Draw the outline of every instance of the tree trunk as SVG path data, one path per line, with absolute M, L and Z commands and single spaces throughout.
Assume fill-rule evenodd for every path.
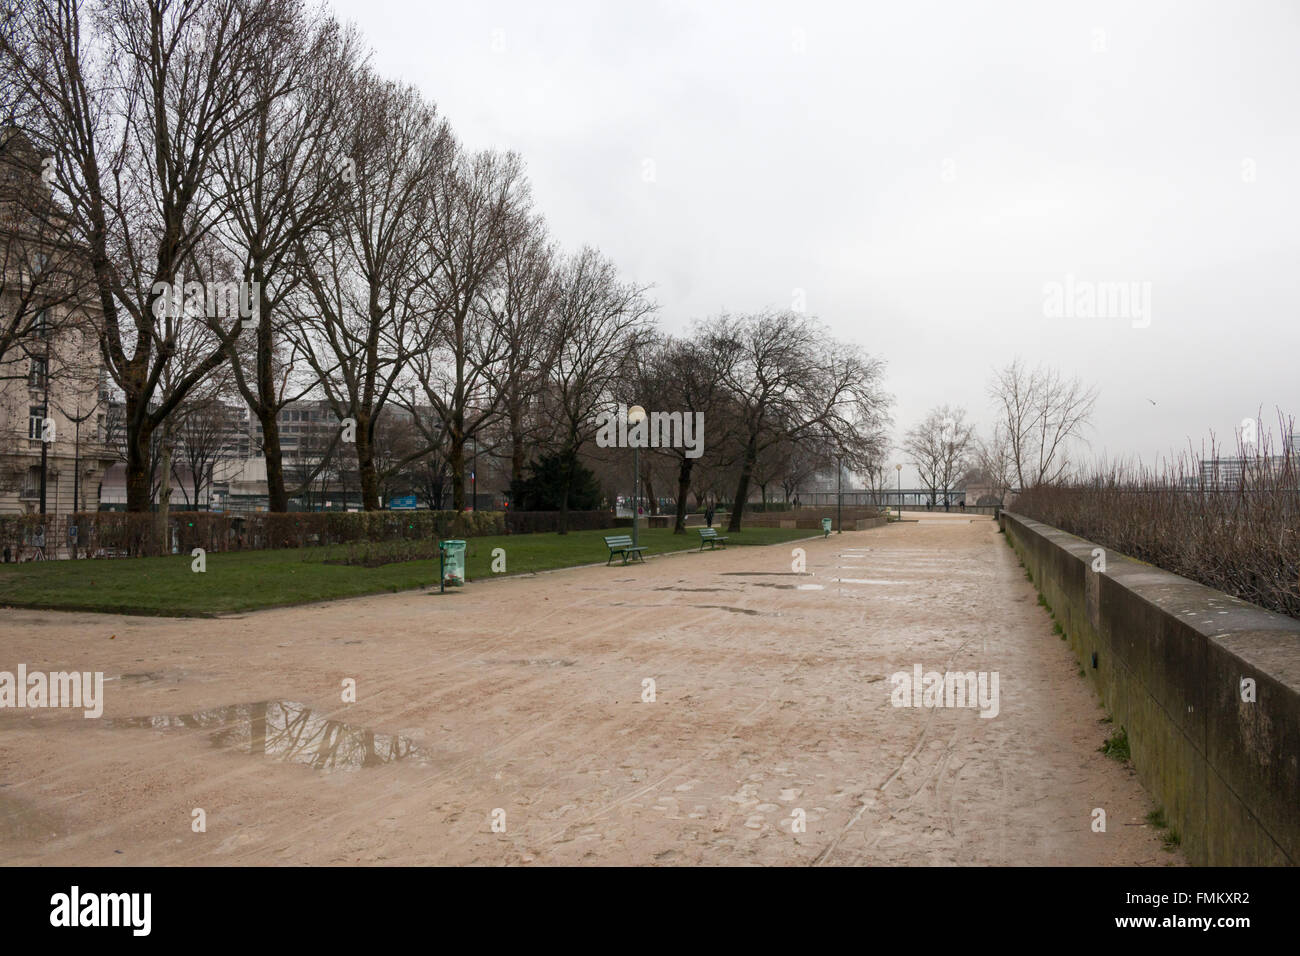
M 525 448 L 522 424 L 523 417 L 522 408 L 522 403 L 511 401 L 509 409 L 509 426 L 512 450 L 511 459 L 511 478 L 512 484 L 522 479 L 525 463 Z
M 676 515 L 674 530 L 674 534 L 685 534 L 685 521 L 691 477 L 694 459 L 683 456 L 679 469 Z
M 739 532 L 741 528 L 741 521 L 746 501 L 748 497 L 752 473 L 757 459 L 757 435 L 752 435 L 747 445 L 743 464 L 738 481 L 735 497 L 727 530 L 731 532 Z
M 466 496 L 465 489 L 465 441 L 463 416 L 459 414 L 454 415 L 448 431 L 449 449 L 448 459 L 452 477 L 453 507 L 456 512 L 465 511 Z
M 358 414 L 357 419 L 355 447 L 358 461 L 359 479 L 361 488 L 362 506 L 365 511 L 380 511 L 378 474 L 374 462 L 374 452 L 368 417 Z
M 558 534 L 567 534 L 568 524 L 569 499 L 571 488 L 574 462 L 576 461 L 576 450 L 566 450 L 564 457 L 564 474 L 563 491 L 561 503 L 561 510 Z
M 272 327 L 273 318 L 265 277 L 264 265 L 259 256 L 253 263 L 251 278 L 258 290 L 258 323 L 256 333 L 256 402 L 254 407 L 263 431 L 263 449 L 266 465 L 269 512 L 288 512 L 288 497 L 284 479 L 283 458 L 277 415 L 277 398 L 273 364 L 274 346 Z
M 277 417 L 273 411 L 265 412 L 267 406 L 263 406 L 257 410 L 263 431 L 263 448 L 266 465 L 268 492 L 268 511 L 281 513 L 288 511 L 288 497 L 284 477 L 283 459 Z
M 158 553 L 162 555 L 170 555 L 169 524 L 169 511 L 172 488 L 171 481 L 172 454 L 170 444 L 170 435 L 164 433 L 161 466 L 162 474 L 159 495 L 158 509 L 156 515 L 156 538 L 158 542 Z
M 139 513 L 148 512 L 152 503 L 150 443 L 154 427 L 145 419 L 137 429 L 133 424 L 141 399 L 128 394 L 126 401 L 125 420 L 127 451 L 126 475 L 127 497 L 127 511 Z

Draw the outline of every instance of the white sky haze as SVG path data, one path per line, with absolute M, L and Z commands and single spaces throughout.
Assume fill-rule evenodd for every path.
M 674 331 L 715 312 L 786 308 L 801 289 L 810 313 L 887 361 L 897 437 L 940 402 L 962 405 L 983 429 L 993 422 L 986 390 L 991 369 L 1018 354 L 1099 386 L 1089 454 L 1152 460 L 1216 432 L 1221 439 L 1262 406 L 1266 425 L 1275 422 L 1274 406 L 1300 413 L 1300 5 L 1292 3 L 684 3 L 494 2 L 463 4 L 337 0 L 338 14 L 363 28 L 381 72 L 416 84 L 437 103 L 467 146 L 517 149 L 527 162 L 538 207 L 564 246 L 598 245 L 635 280 L 654 284 L 663 326 Z M 1149 325 L 1125 317 L 1055 318 L 1045 314 L 1045 286 L 1075 282 L 1145 283 L 1150 295 Z

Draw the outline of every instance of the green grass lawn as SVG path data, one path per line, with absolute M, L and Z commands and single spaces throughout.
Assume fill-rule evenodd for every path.
M 346 547 L 338 547 L 207 554 L 205 573 L 193 573 L 189 554 L 155 558 L 35 562 L 0 566 L 0 605 L 171 616 L 203 616 L 435 586 L 438 577 L 436 560 L 403 561 L 372 568 L 326 563 L 346 555 Z M 521 574 L 605 561 L 608 554 L 601 537 L 629 530 L 599 531 L 468 538 L 467 577 L 470 581 L 503 575 L 491 573 L 493 548 L 505 548 L 506 574 Z M 639 539 L 651 555 L 698 548 L 699 536 L 693 528 L 676 537 L 668 529 L 640 530 Z M 768 545 L 808 537 L 814 533 L 804 529 L 754 528 L 729 535 L 729 545 Z

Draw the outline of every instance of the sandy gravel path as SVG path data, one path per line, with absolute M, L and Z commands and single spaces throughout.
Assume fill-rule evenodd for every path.
M 792 545 L 662 557 L 638 567 L 588 568 L 473 584 L 455 595 L 408 593 L 199 621 L 2 610 L 0 670 L 100 670 L 109 678 L 103 720 L 67 711 L 0 710 L 0 861 L 9 864 L 1174 864 L 1144 820 L 1152 805 L 1131 771 L 1096 752 L 1110 728 L 991 520 L 921 516 L 924 520 L 804 542 L 808 574 L 792 572 Z M 923 669 L 999 672 L 999 714 L 984 720 L 975 709 L 891 707 L 891 673 Z M 1091 830 L 1094 807 L 1107 812 L 1106 833 Z M 341 701 L 344 679 L 356 680 L 357 702 Z M 205 811 L 206 832 L 193 832 L 194 809 Z M 655 701 L 643 702 L 647 680 L 654 680 Z

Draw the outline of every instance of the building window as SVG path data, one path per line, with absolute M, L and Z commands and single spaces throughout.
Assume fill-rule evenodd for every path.
M 30 499 L 38 498 L 39 494 L 41 471 L 39 466 L 30 466 L 28 470 L 25 483 L 20 495 L 20 497 Z
M 40 389 L 45 387 L 47 368 L 47 360 L 42 357 L 32 357 L 31 362 L 29 381 L 29 388 L 36 389 Z
M 29 409 L 29 439 L 38 440 L 42 439 L 42 429 L 45 417 L 45 408 L 42 406 L 31 406 Z

